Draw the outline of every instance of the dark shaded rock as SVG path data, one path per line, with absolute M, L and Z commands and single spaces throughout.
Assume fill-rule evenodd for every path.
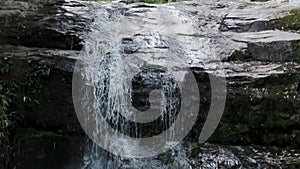
M 18 132 L 14 142 L 14 146 L 13 151 L 9 159 L 9 164 L 8 168 L 18 168 L 27 169 L 38 168 L 51 169 L 55 168 L 60 169 L 80 169 L 83 165 L 83 161 L 84 143 L 85 143 L 84 139 L 76 136 L 68 135 L 63 135 L 60 133 L 42 131 L 42 130 L 27 129 L 23 129 Z
M 195 154 L 189 160 L 192 167 L 197 168 L 201 168 L 208 169 L 213 167 L 224 168 L 243 168 L 247 169 L 258 168 L 262 167 L 263 168 L 295 168 L 299 167 L 299 161 L 297 158 L 300 156 L 295 152 L 298 150 L 283 149 L 279 149 L 275 147 L 249 146 L 231 146 L 208 144 L 201 145 L 193 145 L 191 151 Z
M 72 73 L 62 71 L 53 67 L 49 66 L 49 75 L 41 78 L 38 82 L 32 81 L 28 78 L 32 72 L 31 66 L 36 65 L 42 65 L 38 56 L 38 57 L 22 59 L 10 58 L 14 68 L 5 78 L 9 80 L 13 80 L 19 87 L 16 99 L 17 107 L 16 105 L 17 116 L 21 119 L 22 123 L 17 125 L 20 127 L 31 127 L 55 131 L 74 132 L 81 132 L 81 128 L 76 117 L 72 101 L 72 84 L 70 83 L 72 80 Z M 35 90 L 37 90 L 37 94 L 31 94 Z M 33 86 L 27 86 L 27 84 L 31 84 Z M 41 89 L 40 87 L 35 85 L 41 85 Z M 30 99 L 28 103 L 27 99 Z
M 239 78 L 233 79 L 229 79 L 232 84 L 228 86 L 229 92 L 227 98 L 227 102 L 225 111 L 219 127 L 214 134 L 211 140 L 217 142 L 226 140 L 227 144 L 253 144 L 269 145 L 290 146 L 298 148 L 300 131 L 299 130 L 299 119 L 294 118 L 295 114 L 297 116 L 300 107 L 299 100 L 299 93 L 297 90 L 297 86 L 299 79 L 299 73 L 292 73 L 290 74 L 272 75 L 266 78 L 258 79 L 243 79 Z M 286 83 L 283 86 L 282 82 Z M 231 121 L 231 124 L 226 122 Z
M 88 5 L 75 1 L 68 2 L 66 1 L 58 1 L 52 4 L 47 3 L 32 11 L 24 9 L 21 13 L 18 8 L 25 8 L 23 7 L 17 7 L 6 14 L 0 15 L 4 17 L 3 22 L 8 23 L 0 27 L 0 31 L 1 35 L 0 42 L 31 47 L 56 48 L 72 50 L 80 50 L 82 47 L 83 36 L 87 29 L 89 23 L 93 20 L 93 16 L 89 12 L 90 9 Z M 31 1 L 27 2 L 19 2 L 22 4 L 26 4 L 30 7 Z M 9 6 L 13 4 L 8 4 Z
M 255 60 L 259 61 L 280 62 L 295 62 L 299 63 L 299 55 L 300 51 L 299 46 L 300 42 L 299 41 L 299 34 L 293 34 L 277 31 L 262 31 L 257 33 L 239 33 L 225 32 L 224 34 L 232 37 L 234 41 L 246 43 L 247 45 L 246 49 L 242 51 L 237 51 L 228 59 L 231 60 L 248 61 Z
M 249 43 L 248 45 L 249 49 L 249 53 L 251 57 L 257 60 L 266 61 L 272 61 L 276 62 L 280 61 L 291 62 L 296 62 L 300 63 L 300 56 L 299 58 L 300 50 L 300 41 L 296 40 L 298 41 L 289 41 L 291 42 L 282 41 L 266 43 Z

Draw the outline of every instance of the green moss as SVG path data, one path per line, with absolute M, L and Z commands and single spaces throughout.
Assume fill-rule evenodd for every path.
M 201 152 L 201 148 L 203 145 L 204 144 L 199 144 L 201 143 L 197 144 L 197 146 L 195 147 L 190 151 L 188 156 L 194 158 L 192 157 L 197 157 L 200 153 Z
M 297 115 L 297 106 L 290 105 L 296 101 L 292 98 L 288 99 L 284 96 L 274 96 L 266 95 L 261 100 L 251 96 L 251 92 L 245 94 L 251 97 L 239 97 L 239 101 L 234 98 L 229 98 L 225 110 L 218 128 L 210 139 L 210 142 L 216 142 L 224 144 L 251 145 L 251 144 L 266 145 L 289 146 L 295 146 L 299 148 L 300 141 L 298 137 L 299 133 L 298 129 L 299 125 L 296 115 Z M 280 91 L 284 90 L 277 86 L 277 89 L 273 88 L 272 90 Z M 276 87 L 276 82 L 272 84 Z
M 45 131 L 41 131 L 34 129 L 31 128 L 27 129 L 21 129 L 20 133 L 22 134 L 18 137 L 22 140 L 26 140 L 30 138 L 50 138 L 63 137 L 63 135 L 53 132 Z
M 290 15 L 284 17 L 279 19 L 275 20 L 275 24 L 276 23 L 280 25 L 282 30 L 289 31 L 297 32 L 300 33 L 300 7 L 299 9 L 295 9 L 290 11 Z
M 296 61 L 300 62 L 300 41 L 294 41 L 296 42 L 292 42 L 292 46 L 294 58 L 296 59 Z M 299 30 L 298 31 L 300 34 Z

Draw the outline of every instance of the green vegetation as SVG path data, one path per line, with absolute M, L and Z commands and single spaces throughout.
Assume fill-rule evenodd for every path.
M 21 84 L 22 86 L 24 96 L 23 97 L 23 101 L 27 104 L 25 105 L 31 107 L 35 104 L 39 104 L 40 95 L 42 87 L 43 82 L 45 77 L 49 76 L 50 72 L 50 68 L 49 67 L 38 62 L 36 62 L 29 60 L 31 61 L 28 61 L 29 66 L 29 70 L 27 71 L 26 72 L 26 77 L 23 83 Z
M 211 138 L 211 141 L 216 142 L 221 142 L 226 144 L 247 145 L 253 144 L 262 145 L 269 145 L 284 146 L 288 145 L 292 146 L 298 146 L 300 142 L 300 131 L 297 127 L 297 118 L 295 115 L 295 110 L 290 109 L 288 102 L 277 103 L 277 102 L 270 100 L 261 100 L 258 105 L 254 105 L 256 104 L 248 98 L 238 100 L 235 104 L 234 101 L 228 101 L 234 104 L 230 105 L 227 105 L 220 124 L 218 128 Z
M 201 151 L 201 147 L 204 145 L 199 143 L 192 149 L 191 150 L 187 155 L 188 155 L 188 156 L 193 158 L 197 157 L 200 153 Z
M 9 127 L 11 123 L 9 119 L 10 119 L 13 113 L 12 108 L 13 101 L 15 97 L 15 93 L 17 86 L 14 82 L 5 81 L 1 79 L 0 80 L 0 140 L 1 140 L 6 137 L 8 128 Z M 11 69 L 12 71 L 12 63 L 7 59 L 9 58 L 0 58 L 0 76 L 2 77 L 6 75 Z
M 41 131 L 31 128 L 27 129 L 22 129 L 18 132 L 22 134 L 21 135 L 20 134 L 19 139 L 24 139 L 24 140 L 28 139 L 37 138 L 48 138 L 63 137 L 63 136 L 57 133 L 53 132 L 45 131 Z
M 13 101 L 16 95 L 15 94 L 16 89 L 17 87 L 14 83 L 10 84 L 6 84 L 2 81 L 0 81 L 0 139 L 6 136 L 7 130 L 11 123 L 10 119 L 11 119 L 14 112 L 12 109 L 12 107 Z M 7 86 L 10 85 L 12 86 Z
M 293 31 L 299 33 L 300 33 L 300 7 L 299 9 L 295 9 L 290 11 L 290 15 L 284 17 L 279 19 L 275 20 L 275 24 L 277 24 L 279 25 L 281 30 L 289 31 Z
M 11 71 L 13 71 L 13 65 L 9 58 L 4 57 L 0 57 L 0 118 L 0 141 L 6 138 L 8 135 L 9 128 L 13 128 L 16 124 L 19 118 L 16 113 L 17 111 L 17 106 L 21 105 L 14 105 L 17 103 L 16 99 L 22 99 L 25 106 L 30 107 L 34 105 L 38 105 L 43 82 L 44 82 L 44 78 L 48 76 L 50 72 L 50 68 L 47 66 L 42 64 L 38 61 L 28 61 L 28 70 L 23 70 L 22 75 L 23 73 L 25 78 L 17 82 L 11 76 Z
M 0 155 L 2 159 L 0 161 L 0 167 L 5 168 L 8 164 L 9 153 L 12 149 L 11 144 L 11 138 L 15 138 L 13 133 L 18 130 L 17 126 L 22 122 L 23 118 L 21 111 L 24 106 L 30 108 L 34 105 L 39 104 L 40 95 L 44 78 L 48 76 L 50 72 L 50 68 L 44 65 L 37 60 L 33 61 L 29 61 L 24 63 L 24 59 L 22 62 L 15 61 L 13 63 L 13 58 L 3 57 L 0 56 L 0 146 L 1 150 Z M 34 138 L 47 137 L 57 137 L 57 135 L 53 133 L 49 132 L 31 132 L 30 136 Z

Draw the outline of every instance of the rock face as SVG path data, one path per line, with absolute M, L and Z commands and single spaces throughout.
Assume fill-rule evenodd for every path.
M 1 57 L 8 57 L 13 60 L 16 68 L 8 78 L 22 78 L 19 74 L 28 60 L 37 60 L 51 67 L 51 74 L 44 80 L 40 103 L 22 112 L 27 122 L 26 126 L 50 128 L 56 130 L 73 131 L 80 127 L 77 121 L 72 103 L 71 91 L 72 73 L 75 62 L 87 38 L 98 38 L 88 36 L 87 33 L 98 30 L 103 38 L 114 36 L 124 50 L 123 57 L 134 57 L 146 61 L 153 60 L 152 64 L 163 64 L 163 56 L 173 54 L 181 58 L 171 58 L 170 64 L 180 63 L 189 65 L 198 81 L 203 95 L 201 102 L 204 106 L 198 121 L 191 135 L 199 135 L 210 103 L 209 82 L 207 78 L 207 72 L 218 76 L 220 71 L 227 79 L 227 99 L 226 108 L 220 125 L 210 141 L 223 143 L 242 144 L 253 143 L 275 145 L 289 145 L 299 147 L 300 129 L 300 97 L 299 93 L 300 49 L 300 35 L 296 33 L 280 31 L 266 25 L 277 18 L 287 16 L 292 9 L 299 7 L 299 3 L 293 1 L 289 2 L 252 2 L 240 0 L 236 1 L 190 1 L 158 5 L 152 5 L 140 3 L 128 4 L 122 2 L 100 3 L 72 0 L 59 1 L 50 0 L 41 2 L 33 1 L 1 1 L 0 19 L 1 23 L 0 29 Z M 17 99 L 22 103 L 22 98 Z
M 92 21 L 93 17 L 89 13 L 89 6 L 76 1 L 55 1 L 38 2 L 28 1 L 30 2 L 14 1 L 2 1 L 2 6 L 5 10 L 2 11 L 3 22 L 0 28 L 1 36 L 1 42 L 4 43 L 33 47 L 50 48 L 56 48 L 72 50 L 73 49 L 78 50 L 82 48 L 82 38 L 83 33 L 87 28 L 88 23 Z M 14 9 L 9 9 L 13 7 Z

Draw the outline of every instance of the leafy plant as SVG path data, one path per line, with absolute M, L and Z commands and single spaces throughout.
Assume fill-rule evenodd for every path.
M 3 58 L 1 58 L 0 61 L 0 75 L 3 75 L 9 72 L 12 68 L 12 63 L 9 61 L 7 57 Z
M 7 58 L 0 57 L 0 73 L 1 77 L 0 82 L 0 141 L 5 138 L 8 134 L 8 128 L 14 126 L 17 120 L 17 116 L 14 116 L 15 112 L 15 108 L 14 104 L 17 97 L 17 90 L 21 85 L 21 93 L 18 92 L 19 96 L 18 97 L 22 98 L 26 106 L 31 107 L 35 104 L 39 104 L 39 98 L 44 80 L 50 73 L 50 68 L 47 66 L 35 61 L 28 61 L 29 69 L 30 70 L 24 71 L 25 75 L 25 79 L 18 86 L 13 80 L 7 80 L 6 75 L 13 69 L 13 65 L 11 61 Z
M 0 80 L 0 140 L 2 140 L 7 134 L 7 130 L 11 123 L 10 118 L 12 114 L 11 106 L 13 102 L 13 100 L 16 95 L 15 96 L 15 91 L 17 87 L 14 82 L 6 82 L 2 80 Z M 0 75 L 3 76 L 9 72 L 12 68 L 12 63 L 7 59 L 9 58 L 0 58 Z
M 50 73 L 50 69 L 48 66 L 44 65 L 39 62 L 28 61 L 28 63 L 30 68 L 27 72 L 26 70 L 26 76 L 25 81 L 20 85 L 22 85 L 23 93 L 24 93 L 23 100 L 26 104 L 27 106 L 31 107 L 35 104 L 39 105 L 39 97 L 41 92 L 43 81 L 44 83 L 44 78 L 48 76 Z

